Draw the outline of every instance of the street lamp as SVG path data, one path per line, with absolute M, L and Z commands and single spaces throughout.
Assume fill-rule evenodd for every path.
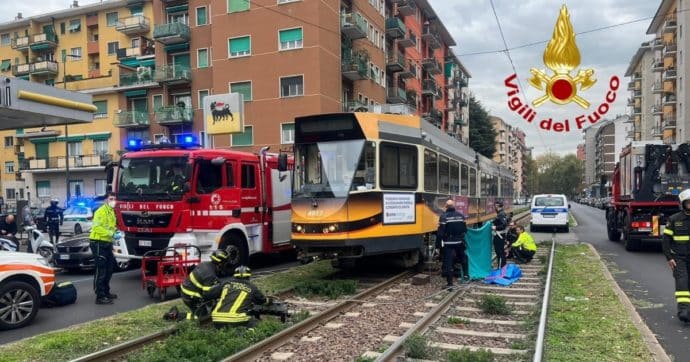
M 70 187 L 69 155 L 68 129 L 68 125 L 67 122 L 64 126 L 65 134 L 65 155 L 66 177 L 66 195 L 65 206 L 67 206 L 71 196 Z M 63 88 L 66 89 L 67 80 L 66 79 L 66 58 L 68 57 L 76 59 L 81 59 L 81 55 L 77 55 L 67 54 L 66 51 L 62 54 L 63 70 Z

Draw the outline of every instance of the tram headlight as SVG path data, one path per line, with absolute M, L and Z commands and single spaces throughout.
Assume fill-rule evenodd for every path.
M 334 225 L 330 225 L 328 228 L 329 232 L 333 232 L 337 231 L 337 225 L 333 224 Z

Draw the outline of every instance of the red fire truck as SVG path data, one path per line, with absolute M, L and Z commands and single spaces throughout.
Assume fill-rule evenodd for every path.
M 622 235 L 625 248 L 629 251 L 638 250 L 643 242 L 661 242 L 667 217 L 679 211 L 678 195 L 681 191 L 690 187 L 690 144 L 672 145 L 644 142 L 633 142 L 623 149 L 613 175 L 611 204 L 606 208 L 607 231 L 609 240 L 618 242 Z
M 182 145 L 163 144 L 146 146 L 124 154 L 117 166 L 116 192 L 118 201 L 116 212 L 119 226 L 124 232 L 126 245 L 130 255 L 141 256 L 147 251 L 163 249 L 178 244 L 197 245 L 202 251 L 202 259 L 216 249 L 225 249 L 231 255 L 228 270 L 233 270 L 235 266 L 247 263 L 250 254 L 277 252 L 293 249 L 290 243 L 291 181 L 293 161 L 286 153 L 268 154 L 266 146 L 258 154 L 218 149 L 204 149 Z M 108 179 L 113 179 L 112 167 Z

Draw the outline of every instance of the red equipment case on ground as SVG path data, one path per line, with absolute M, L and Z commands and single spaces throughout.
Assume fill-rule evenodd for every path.
M 177 245 L 160 250 L 154 250 L 147 252 L 143 255 L 141 267 L 142 275 L 142 289 L 146 289 L 151 298 L 157 289 L 161 300 L 165 300 L 168 287 L 175 287 L 180 296 L 180 286 L 187 277 L 189 272 L 201 262 L 200 258 L 201 252 L 197 246 L 182 244 Z

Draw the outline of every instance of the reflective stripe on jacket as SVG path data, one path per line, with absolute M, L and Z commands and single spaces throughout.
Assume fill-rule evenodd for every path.
M 181 286 L 181 291 L 185 294 L 189 296 L 204 299 L 216 299 L 220 291 L 220 284 L 215 270 L 215 266 L 211 261 L 201 263 L 197 266 L 194 269 L 184 281 Z
M 241 323 L 249 321 L 250 315 L 248 314 L 252 309 L 254 305 L 262 305 L 268 302 L 263 294 L 257 287 L 245 280 L 241 279 L 236 279 L 224 285 L 221 297 L 213 311 L 211 316 L 214 323 Z
M 93 225 L 89 237 L 92 240 L 96 240 L 106 242 L 111 242 L 116 231 L 116 217 L 113 208 L 106 204 L 105 204 L 96 210 L 93 220 Z
M 667 259 L 671 259 L 675 256 L 685 256 L 690 255 L 690 216 L 681 211 L 669 217 L 663 233 L 662 246 L 663 253 Z

